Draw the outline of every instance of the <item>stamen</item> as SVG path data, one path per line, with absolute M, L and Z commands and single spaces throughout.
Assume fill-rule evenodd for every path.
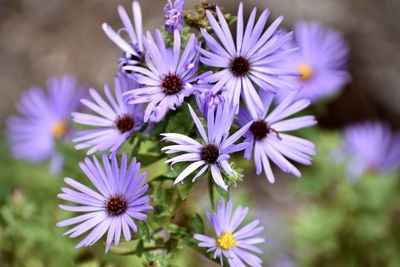
M 216 163 L 217 160 L 220 154 L 219 149 L 216 145 L 212 144 L 207 144 L 209 145 L 204 146 L 201 151 L 201 159 L 205 161 L 206 163 L 211 164 Z
M 258 120 L 254 122 L 253 123 L 250 127 L 250 131 L 251 131 L 253 135 L 256 140 L 261 140 L 265 138 L 268 134 L 268 133 L 272 132 L 276 134 L 276 135 L 279 140 L 283 140 L 282 139 L 279 133 L 279 132 L 272 128 L 263 120 Z
M 126 211 L 128 206 L 126 201 L 124 197 L 120 196 L 116 195 L 118 196 L 113 196 L 108 199 L 106 205 L 105 204 L 106 212 L 111 216 L 117 216 L 122 214 Z
M 60 139 L 64 137 L 67 132 L 68 128 L 68 127 L 67 123 L 61 121 L 57 121 L 55 122 L 54 122 L 51 128 L 51 132 L 53 137 L 56 139 Z
M 183 89 L 183 84 L 181 78 L 175 74 L 170 74 L 166 76 L 165 76 L 162 82 L 162 87 L 165 94 L 170 95 L 175 94 L 179 92 Z
M 228 232 L 224 232 L 217 240 L 217 246 L 220 248 L 224 250 L 228 250 L 239 245 L 232 234 Z
M 250 65 L 249 61 L 245 58 L 241 56 L 236 58 L 231 62 L 230 68 L 231 72 L 236 76 L 243 76 L 249 72 L 250 70 Z
M 124 133 L 129 131 L 134 128 L 135 122 L 134 118 L 130 115 L 125 114 L 125 115 L 120 116 L 115 120 L 115 124 L 120 133 Z
M 300 64 L 297 68 L 301 75 L 299 78 L 302 81 L 306 81 L 310 80 L 313 76 L 314 74 L 314 70 L 312 66 L 313 65 L 307 64 Z

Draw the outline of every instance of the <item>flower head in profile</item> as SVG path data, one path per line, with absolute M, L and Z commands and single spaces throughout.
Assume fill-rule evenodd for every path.
M 133 104 L 144 103 L 149 103 L 145 109 L 144 122 L 148 121 L 157 122 L 164 118 L 166 114 L 169 110 L 174 110 L 183 103 L 184 98 L 192 94 L 196 87 L 193 83 L 197 82 L 200 77 L 196 76 L 198 65 L 197 41 L 194 34 L 192 34 L 183 52 L 181 52 L 181 37 L 177 29 L 174 33 L 174 44 L 172 48 L 167 48 L 164 42 L 160 31 L 156 30 L 155 36 L 156 42 L 148 31 L 147 38 L 143 39 L 147 51 L 146 58 L 147 69 L 139 66 L 126 66 L 125 69 L 135 72 L 129 76 L 143 86 L 137 89 L 131 90 L 125 93 L 130 96 L 131 99 L 129 103 Z
M 138 1 L 134 0 L 132 3 L 132 7 L 134 27 L 126 11 L 123 6 L 118 6 L 118 11 L 122 22 L 124 27 L 115 32 L 113 28 L 106 23 L 101 24 L 104 32 L 105 32 L 109 39 L 123 51 L 123 55 L 119 58 L 119 68 L 123 71 L 122 67 L 127 66 L 135 66 L 140 64 L 144 59 L 144 48 L 142 40 L 143 27 L 142 22 L 142 15 L 140 5 Z M 125 33 L 129 36 L 129 40 L 125 40 L 120 34 Z
M 214 93 L 210 90 L 203 90 L 196 92 L 196 103 L 199 110 L 205 118 L 206 116 L 207 118 L 208 110 L 211 109 L 216 110 L 217 106 L 219 105 L 223 105 L 225 101 L 223 97 L 219 94 Z
M 61 171 L 62 167 L 63 158 L 56 148 L 56 142 L 68 139 L 72 132 L 71 124 L 70 113 L 77 110 L 79 106 L 79 100 L 85 94 L 81 87 L 77 85 L 75 78 L 71 76 L 63 76 L 49 79 L 47 83 L 47 92 L 40 87 L 34 87 L 26 91 L 17 105 L 20 115 L 9 117 L 7 124 L 7 133 L 11 148 L 12 155 L 16 158 L 20 159 L 24 159 L 35 163 L 44 161 L 51 158 L 51 169 L 52 173 L 57 173 Z
M 254 253 L 262 254 L 264 252 L 255 245 L 265 242 L 265 239 L 256 236 L 263 231 L 263 227 L 259 226 L 260 220 L 255 220 L 241 227 L 248 212 L 248 208 L 240 206 L 233 213 L 233 202 L 231 198 L 226 204 L 223 198 L 221 198 L 218 203 L 217 211 L 212 214 L 208 212 L 206 214 L 209 222 L 213 228 L 215 236 L 211 237 L 200 234 L 195 234 L 194 238 L 200 242 L 198 246 L 208 248 L 207 252 L 213 252 L 215 260 L 218 256 L 220 260 L 221 266 L 223 266 L 223 258 L 225 257 L 229 264 L 229 266 L 243 266 L 262 267 L 262 260 L 253 254 Z
M 202 175 L 207 169 L 211 169 L 211 174 L 214 181 L 217 185 L 227 191 L 228 187 L 222 178 L 221 169 L 233 177 L 234 174 L 228 161 L 231 153 L 243 150 L 248 144 L 246 143 L 234 144 L 248 129 L 250 124 L 245 125 L 230 137 L 229 133 L 233 120 L 233 109 L 228 105 L 219 105 L 216 110 L 209 109 L 207 119 L 207 132 L 196 114 L 189 104 L 190 113 L 202 139 L 201 143 L 185 135 L 174 133 L 165 133 L 161 135 L 164 136 L 163 141 L 169 141 L 177 144 L 167 146 L 162 149 L 168 154 L 183 153 L 166 161 L 166 163 L 172 163 L 172 165 L 179 162 L 192 162 L 189 166 L 184 169 L 175 180 L 175 184 L 181 182 L 192 173 L 201 167 L 200 171 L 194 176 L 193 181 Z
M 172 0 L 168 0 L 168 3 L 165 5 L 164 10 L 165 28 L 171 33 L 172 33 L 176 30 L 180 31 L 182 29 L 183 23 L 183 10 L 184 0 L 175 0 L 173 4 Z
M 246 141 L 251 144 L 245 149 L 245 158 L 250 159 L 254 151 L 254 158 L 257 176 L 264 170 L 267 179 L 274 184 L 275 178 L 270 164 L 270 160 L 286 173 L 291 173 L 298 177 L 302 176 L 300 172 L 288 159 L 292 160 L 301 164 L 310 165 L 312 161 L 310 155 L 315 155 L 315 145 L 307 140 L 287 134 L 286 132 L 298 130 L 315 125 L 317 123 L 314 116 L 302 116 L 295 118 L 286 118 L 308 107 L 311 101 L 303 99 L 295 101 L 298 93 L 292 93 L 273 110 L 269 111 L 270 106 L 274 96 L 267 93 L 263 95 L 264 107 L 264 111 L 254 116 L 241 109 L 239 116 L 238 124 L 241 125 L 252 123 L 248 131 L 245 135 Z
M 128 90 L 128 80 L 123 77 L 115 77 L 115 90 L 113 94 L 106 83 L 104 90 L 106 100 L 94 89 L 90 89 L 90 94 L 92 101 L 85 99 L 81 100 L 82 104 L 96 114 L 78 113 L 76 112 L 72 113 L 74 122 L 95 128 L 88 130 L 84 130 L 77 132 L 77 136 L 73 141 L 80 144 L 75 145 L 75 149 L 83 149 L 90 148 L 87 153 L 90 154 L 100 151 L 110 150 L 114 154 L 118 153 L 119 149 L 132 133 L 141 129 L 143 122 L 143 113 L 141 105 L 130 105 L 121 95 Z
M 306 98 L 314 102 L 318 100 L 332 95 L 339 91 L 343 86 L 350 82 L 351 77 L 347 70 L 349 55 L 349 47 L 340 32 L 315 22 L 309 22 L 301 21 L 295 24 L 295 42 L 292 44 L 300 47 L 299 51 L 278 64 L 277 66 L 299 72 L 302 76 L 289 78 L 295 82 L 302 89 L 297 98 Z M 288 94 L 288 90 L 281 90 L 279 93 L 279 99 L 285 98 Z
M 394 133 L 387 124 L 376 121 L 371 121 L 367 122 L 359 123 L 346 127 L 343 134 L 343 145 L 340 152 L 343 158 L 348 165 L 348 172 L 352 177 L 357 177 L 368 171 L 378 172 L 382 172 L 382 173 L 400 169 L 400 132 Z
M 275 63 L 285 59 L 290 53 L 295 52 L 297 48 L 282 49 L 286 43 L 290 42 L 293 37 L 293 33 L 281 34 L 276 33 L 284 17 L 278 17 L 265 31 L 264 29 L 269 15 L 269 10 L 264 10 L 255 25 L 256 8 L 254 8 L 247 23 L 246 27 L 244 27 L 243 16 L 243 4 L 241 3 L 238 10 L 237 21 L 236 45 L 224 16 L 217 6 L 216 10 L 219 22 L 215 18 L 210 11 L 207 11 L 207 18 L 213 30 L 217 36 L 218 40 L 213 37 L 204 29 L 201 30 L 208 49 L 201 49 L 202 56 L 201 61 L 204 65 L 221 69 L 203 80 L 215 84 L 212 89 L 216 93 L 223 87 L 228 88 L 222 95 L 228 100 L 238 109 L 241 96 L 250 113 L 256 114 L 257 110 L 263 110 L 262 102 L 255 87 L 274 92 L 281 88 L 290 88 L 297 89 L 286 79 L 282 79 L 282 76 L 292 75 L 296 75 L 296 72 L 286 69 L 274 67 Z
M 103 153 L 102 157 L 103 161 L 103 167 L 95 156 L 92 161 L 87 157 L 85 161 L 80 163 L 80 167 L 97 190 L 88 187 L 70 178 L 63 179 L 71 188 L 64 187 L 58 198 L 78 204 L 73 206 L 65 205 L 59 205 L 60 208 L 68 211 L 79 212 L 84 214 L 57 223 L 57 227 L 62 227 L 76 225 L 64 234 L 74 238 L 88 232 L 85 238 L 76 245 L 76 248 L 93 245 L 107 232 L 106 246 L 105 251 L 107 252 L 113 242 L 116 247 L 119 244 L 122 232 L 127 242 L 132 239 L 131 230 L 137 233 L 137 227 L 134 220 L 146 220 L 147 216 L 144 212 L 151 210 L 151 206 L 147 204 L 150 198 L 145 194 L 149 187 L 147 184 L 142 186 L 147 175 L 146 173 L 139 175 L 140 165 L 134 158 L 129 165 L 127 154 L 123 154 L 119 165 L 116 156 L 111 156 L 111 160 L 107 154 Z

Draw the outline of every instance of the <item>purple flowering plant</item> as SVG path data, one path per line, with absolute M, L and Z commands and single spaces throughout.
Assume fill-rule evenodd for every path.
M 83 150 L 88 156 L 78 165 L 87 179 L 65 178 L 66 185 L 58 196 L 61 200 L 60 208 L 73 213 L 60 220 L 58 227 L 72 227 L 64 233 L 72 238 L 78 238 L 77 248 L 102 244 L 104 238 L 106 253 L 143 257 L 146 266 L 171 266 L 177 251 L 189 246 L 221 266 L 263 266 L 261 246 L 265 241 L 261 220 L 246 221 L 250 209 L 241 205 L 234 209 L 231 193 L 246 178 L 243 161 L 253 159 L 256 175 L 264 173 L 267 181 L 275 183 L 274 165 L 284 172 L 300 177 L 302 172 L 297 165 L 311 165 L 316 149 L 312 141 L 298 136 L 302 129 L 317 125 L 315 117 L 303 113 L 313 100 L 303 98 L 305 90 L 297 79 L 306 75 L 298 69 L 303 59 L 325 69 L 317 74 L 338 81 L 328 86 L 342 85 L 350 80 L 344 68 L 348 50 L 344 44 L 334 48 L 330 43 L 340 37 L 334 33 L 321 34 L 320 38 L 327 38 L 320 50 L 335 49 L 342 52 L 324 62 L 319 54 L 315 56 L 320 62 L 311 61 L 306 45 L 311 43 L 302 34 L 309 29 L 305 26 L 295 33 L 282 29 L 283 16 L 271 21 L 270 10 L 262 10 L 258 17 L 254 7 L 247 19 L 244 15 L 244 3 L 238 4 L 237 15 L 232 15 L 219 6 L 203 1 L 192 10 L 184 10 L 184 0 L 167 1 L 164 10 L 164 23 L 158 30 L 143 30 L 142 14 L 139 1 L 133 0 L 131 11 L 121 6 L 117 8 L 122 24 L 120 30 L 104 22 L 102 28 L 107 36 L 123 53 L 116 61 L 116 78 L 102 90 L 91 88 L 85 96 L 78 93 L 72 80 L 65 78 L 50 84 L 48 96 L 39 87 L 28 91 L 18 106 L 21 115 L 9 119 L 8 130 L 12 151 L 16 158 L 23 158 L 34 162 L 60 156 L 53 143 L 61 138 L 71 140 L 76 150 Z M 203 184 L 207 184 L 212 212 L 205 213 L 211 229 L 204 227 L 203 216 L 183 210 L 182 206 L 191 200 L 193 191 L 206 190 Z M 69 126 L 72 121 L 78 129 L 72 133 Z M 76 109 L 80 100 L 83 110 Z

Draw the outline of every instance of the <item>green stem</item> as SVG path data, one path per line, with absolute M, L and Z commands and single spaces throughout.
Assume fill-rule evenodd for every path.
M 112 247 L 111 250 L 112 253 L 119 255 L 125 256 L 130 255 L 134 255 L 136 253 L 136 249 L 134 250 L 125 250 L 119 249 L 116 247 Z M 163 246 L 153 246 L 151 247 L 147 247 L 142 250 L 144 251 L 148 251 L 161 250 L 165 250 L 167 249 Z
M 213 181 L 211 177 L 209 177 L 209 193 L 211 205 L 213 210 L 215 210 L 215 206 L 216 206 L 215 202 L 214 191 L 214 186 Z

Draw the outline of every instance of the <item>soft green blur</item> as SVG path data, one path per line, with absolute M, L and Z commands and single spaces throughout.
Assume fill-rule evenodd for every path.
M 347 177 L 343 165 L 335 161 L 334 153 L 339 144 L 338 134 L 326 133 L 320 135 L 315 141 L 318 146 L 318 154 L 312 167 L 304 169 L 303 178 L 297 189 L 297 195 L 307 198 L 300 212 L 295 219 L 293 225 L 292 239 L 293 243 L 292 251 L 301 266 L 319 267 L 324 266 L 330 267 L 343 266 L 349 267 L 370 266 L 385 266 L 392 267 L 399 266 L 400 260 L 400 235 L 398 230 L 400 226 L 400 178 L 395 174 L 381 175 L 377 173 L 368 173 L 358 178 L 351 179 Z

